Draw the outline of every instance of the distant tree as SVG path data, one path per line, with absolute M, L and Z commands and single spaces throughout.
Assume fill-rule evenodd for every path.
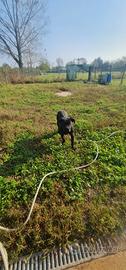
M 33 52 L 30 46 L 29 47 L 27 50 L 26 56 L 25 54 L 23 58 L 25 58 L 24 63 L 29 70 L 29 71 L 32 70 L 33 64 Z
M 57 67 L 57 71 L 60 72 L 61 68 L 62 66 L 63 68 L 63 59 L 59 57 L 59 58 L 56 59 Z
M 30 70 L 34 69 L 38 64 L 39 66 L 40 61 L 40 57 L 41 57 L 39 52 L 34 50 L 34 47 L 30 46 L 29 46 L 28 50 L 26 52 L 23 56 L 23 62 L 24 66 L 28 68 Z
M 9 69 L 7 70 L 11 69 L 10 65 L 6 64 L 8 63 L 3 63 L 2 68 L 5 69 Z
M 11 68 L 7 63 L 4 63 L 0 69 L 0 70 L 2 73 L 2 78 L 5 82 L 6 81 L 7 84 L 9 77 L 9 75 L 12 69 Z
M 75 64 L 75 61 L 74 60 L 72 61 L 70 61 L 66 63 L 66 67 L 67 66 Z
M 110 64 L 112 64 L 112 70 L 114 71 L 118 71 L 123 72 L 124 68 L 126 64 L 126 57 L 124 56 L 120 59 L 118 59 L 114 61 Z
M 102 69 L 103 64 L 103 60 L 99 57 L 95 59 L 94 60 L 91 64 L 93 68 L 97 70 L 97 71 Z
M 40 63 L 38 67 L 41 72 L 48 72 L 50 69 L 50 65 L 47 59 L 42 59 L 41 58 Z
M 105 61 L 102 66 L 103 71 L 111 71 L 111 63 L 109 61 Z
M 18 64 L 19 68 L 23 68 L 23 54 L 27 52 L 29 47 L 35 41 L 38 36 L 39 32 L 38 27 L 37 29 L 34 18 L 35 19 L 39 12 L 43 12 L 42 13 L 41 17 L 43 18 L 44 14 L 44 0 L 1 0 L 0 3 L 0 51 L 12 57 L 14 61 Z M 44 26 L 45 21 L 43 19 L 43 28 Z
M 80 57 L 82 58 L 78 58 L 74 60 L 75 62 L 75 64 L 82 65 L 88 64 L 87 63 L 87 62 L 86 58 Z

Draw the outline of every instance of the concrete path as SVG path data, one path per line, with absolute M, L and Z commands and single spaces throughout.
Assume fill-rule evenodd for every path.
M 87 263 L 81 264 L 77 266 L 68 269 L 71 270 L 126 270 L 126 251 L 122 251 L 124 252 L 120 252 L 114 255 L 108 256 L 98 259 L 91 261 Z

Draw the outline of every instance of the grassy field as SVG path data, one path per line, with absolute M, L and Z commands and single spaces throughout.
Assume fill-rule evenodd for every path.
M 126 135 L 125 131 L 126 125 L 126 86 L 119 86 L 118 80 L 115 80 L 112 85 L 106 86 L 94 84 L 85 84 L 82 82 L 71 82 L 24 84 L 0 84 L 0 91 L 0 197 L 0 224 L 9 227 L 13 227 L 17 226 L 24 221 L 27 216 L 34 195 L 37 187 L 44 174 L 51 171 L 66 169 L 85 164 L 92 161 L 96 154 L 96 147 L 92 141 L 97 141 L 99 148 L 99 156 L 96 162 L 85 170 L 59 174 L 47 178 L 43 184 L 35 205 L 34 211 L 30 220 L 22 232 L 19 232 L 7 234 L 0 231 L 0 239 L 5 245 L 11 257 L 28 254 L 42 249 L 46 251 L 52 248 L 61 246 L 65 247 L 72 242 L 87 238 L 103 236 L 104 237 L 112 235 L 116 232 L 120 233 L 125 226 L 126 216 Z M 60 137 L 57 132 L 56 119 L 56 114 L 59 109 L 64 109 L 75 118 L 75 143 L 76 151 L 71 150 L 70 139 L 67 137 L 65 145 L 61 145 Z M 63 97 L 57 96 L 56 93 L 61 91 L 71 91 L 71 96 Z M 111 137 L 106 137 L 115 131 L 121 131 Z
M 2 72 L 1 70 L 0 73 L 0 82 L 3 83 L 11 83 L 15 84 L 20 83 L 41 83 L 60 82 L 65 82 L 66 78 L 66 73 L 44 73 L 40 75 L 38 75 L 32 72 L 26 73 L 26 71 L 25 69 L 22 73 L 18 71 L 20 70 L 12 70 L 8 71 L 9 70 Z M 120 85 L 122 74 L 121 72 L 112 72 L 112 74 L 113 84 L 117 84 Z M 77 74 L 76 81 L 84 81 L 88 79 L 88 72 L 84 71 L 86 72 L 78 72 Z M 100 74 L 101 76 L 101 72 L 93 73 L 92 71 L 92 80 L 98 80 L 99 76 Z M 126 85 L 126 75 L 124 75 L 123 84 L 124 85 Z M 102 72 L 102 74 L 106 73 L 107 72 Z M 35 70 L 34 71 L 35 73 Z

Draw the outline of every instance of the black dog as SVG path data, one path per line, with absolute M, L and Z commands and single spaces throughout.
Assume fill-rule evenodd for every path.
M 62 140 L 62 145 L 65 142 L 64 135 L 70 134 L 71 138 L 71 145 L 74 150 L 74 135 L 72 122 L 76 123 L 75 122 L 75 121 L 72 117 L 68 116 L 67 112 L 66 112 L 62 110 L 63 111 L 58 111 L 57 115 L 57 119 L 58 131 L 61 136 Z

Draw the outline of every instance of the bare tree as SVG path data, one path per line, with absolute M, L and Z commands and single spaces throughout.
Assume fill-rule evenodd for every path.
M 59 57 L 59 58 L 56 59 L 57 66 L 59 67 L 63 66 L 63 59 Z
M 43 18 L 45 9 L 44 10 L 45 1 L 43 0 L 1 0 L 0 9 L 0 51 L 12 57 L 14 61 L 18 64 L 19 68 L 23 68 L 23 54 L 26 54 L 26 52 L 29 52 L 29 47 L 37 38 L 38 37 L 40 28 L 38 28 L 35 22 L 35 19 L 38 15 L 40 11 L 41 13 L 41 18 Z M 43 20 L 41 28 L 44 27 L 45 21 Z

